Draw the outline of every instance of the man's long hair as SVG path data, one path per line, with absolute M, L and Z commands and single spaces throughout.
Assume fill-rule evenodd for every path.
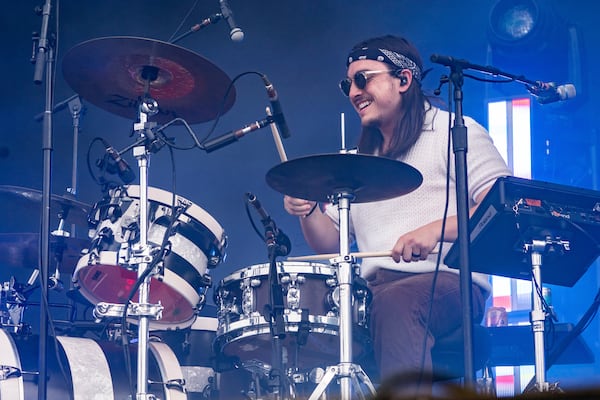
M 421 82 L 413 79 L 411 85 L 403 95 L 402 110 L 398 110 L 398 116 L 404 114 L 403 118 L 399 118 L 394 134 L 389 147 L 385 153 L 381 153 L 383 140 L 380 130 L 376 127 L 369 126 L 363 128 L 359 139 L 358 148 L 361 153 L 373 154 L 378 151 L 380 155 L 396 159 L 406 153 L 416 142 L 422 130 L 426 111 L 427 99 L 421 88 Z M 365 47 L 374 47 L 391 50 L 404 55 L 412 60 L 423 70 L 423 61 L 417 49 L 404 38 L 389 35 L 369 39 L 355 45 L 351 51 Z

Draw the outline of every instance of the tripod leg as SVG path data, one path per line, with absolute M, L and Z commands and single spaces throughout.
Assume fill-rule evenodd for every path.
M 360 393 L 362 396 L 362 392 L 360 384 L 361 383 L 369 389 L 371 395 L 374 396 L 376 395 L 376 391 L 374 386 L 369 378 L 362 368 L 358 365 L 355 365 L 355 371 L 353 375 L 355 379 L 357 389 L 357 393 Z
M 325 374 L 309 398 L 309 400 L 318 400 L 321 395 L 323 394 L 326 388 L 331 382 L 333 378 L 339 374 L 339 366 L 330 366 Z

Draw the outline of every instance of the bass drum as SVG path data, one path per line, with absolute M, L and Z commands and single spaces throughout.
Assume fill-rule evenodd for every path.
M 122 347 L 113 342 L 100 343 L 91 339 L 61 336 L 56 338 L 57 351 L 53 351 L 53 344 L 49 342 L 47 364 L 47 399 L 100 400 L 118 400 L 130 398 L 128 372 L 123 363 L 124 354 Z M 15 336 L 0 329 L 0 365 L 7 374 L 6 379 L 0 380 L 0 400 L 38 400 L 38 353 L 39 345 L 37 336 Z M 150 343 L 148 362 L 148 380 L 153 383 L 148 386 L 147 391 L 160 399 L 171 400 L 186 400 L 183 377 L 177 358 L 167 345 L 160 343 Z M 136 348 L 132 345 L 130 352 L 133 365 L 132 380 L 136 383 Z
M 188 327 L 193 323 L 197 306 L 203 303 L 206 290 L 212 284 L 206 268 L 215 268 L 225 257 L 226 237 L 224 231 L 214 218 L 201 208 L 181 196 L 175 196 L 176 210 L 180 211 L 169 238 L 169 250 L 163 262 L 163 276 L 150 279 L 149 304 L 161 303 L 163 307 L 162 319 L 149 321 L 151 329 L 175 329 Z M 92 243 L 86 254 L 80 258 L 73 276 L 73 284 L 85 298 L 93 304 L 103 302 L 124 305 L 137 279 L 137 271 L 129 265 L 132 245 L 139 242 L 140 187 L 135 185 L 112 189 L 110 198 L 106 198 L 96 204 L 88 219 L 96 226 L 91 232 Z M 159 248 L 172 219 L 172 194 L 158 188 L 148 187 L 148 243 Z M 137 302 L 137 293 L 133 301 Z
M 329 265 L 299 262 L 278 262 L 277 267 L 283 289 L 284 316 L 286 336 L 281 345 L 289 368 L 307 369 L 339 362 L 339 325 L 338 302 L 339 296 L 337 284 L 336 269 Z M 268 277 L 270 264 L 260 264 L 245 268 L 230 275 L 221 280 L 215 292 L 215 302 L 219 308 L 218 315 L 219 324 L 215 344 L 216 349 L 225 357 L 237 357 L 243 365 L 272 364 L 272 341 L 269 321 L 264 317 L 265 306 L 269 306 L 270 298 Z M 357 277 L 353 285 L 353 353 L 357 358 L 371 345 L 367 328 L 368 311 L 371 295 L 369 289 Z
M 219 398 L 220 376 L 215 370 L 216 356 L 213 350 L 213 344 L 216 334 L 218 324 L 216 307 L 212 305 L 205 305 L 190 328 L 178 330 L 156 331 L 149 332 L 151 340 L 157 340 L 168 345 L 177 357 L 186 383 L 186 388 L 188 395 L 188 400 L 215 399 Z

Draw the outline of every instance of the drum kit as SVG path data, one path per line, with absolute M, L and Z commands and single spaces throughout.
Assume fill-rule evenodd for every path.
M 172 44 L 144 38 L 110 37 L 86 41 L 72 48 L 64 58 L 63 73 L 68 84 L 85 99 L 111 113 L 135 120 L 134 131 L 140 138 L 132 148 L 139 165 L 139 185 L 130 184 L 111 186 L 104 197 L 91 207 L 68 196 L 51 196 L 51 214 L 59 217 L 59 229 L 51 234 L 52 271 L 57 281 L 61 274 L 70 274 L 73 298 L 93 308 L 94 323 L 105 329 L 109 320 L 124 344 L 111 340 L 58 334 L 54 330 L 54 351 L 48 352 L 48 398 L 102 398 L 171 399 L 218 398 L 219 387 L 227 384 L 219 374 L 239 368 L 251 374 L 253 381 L 238 394 L 246 398 L 297 398 L 296 385 L 311 384 L 311 399 L 324 398 L 328 385 L 338 380 L 340 397 L 348 400 L 365 388 L 373 395 L 376 390 L 364 371 L 353 360 L 369 351 L 368 318 L 370 292 L 359 276 L 358 263 L 349 249 L 349 212 L 351 203 L 381 200 L 409 193 L 421 184 L 421 173 L 406 164 L 383 158 L 346 153 L 317 155 L 282 162 L 266 173 L 267 183 L 279 193 L 337 205 L 340 219 L 340 252 L 327 263 L 277 261 L 277 278 L 283 298 L 285 332 L 280 354 L 290 388 L 262 390 L 260 379 L 272 373 L 272 322 L 265 318 L 264 309 L 271 304 L 273 287 L 268 264 L 257 264 L 237 271 L 221 280 L 214 290 L 215 307 L 205 303 L 212 282 L 209 272 L 224 260 L 227 244 L 226 232 L 210 214 L 186 198 L 148 185 L 148 158 L 157 150 L 153 145 L 155 125 L 178 118 L 190 123 L 210 121 L 231 108 L 236 98 L 227 75 L 202 56 Z M 37 277 L 40 236 L 33 233 L 0 234 L 0 264 L 33 269 L 34 273 L 25 286 L 12 281 L 3 284 L 0 301 L 0 348 L 4 349 L 0 358 L 0 399 L 34 399 L 37 391 L 36 335 L 30 333 L 22 319 L 29 293 L 40 286 Z M 0 186 L 0 194 L 8 203 L 39 212 L 41 192 L 13 186 Z M 88 239 L 73 238 L 64 230 L 69 224 L 89 229 Z M 137 371 L 137 381 L 132 380 L 132 369 Z M 269 119 L 272 130 L 276 124 Z

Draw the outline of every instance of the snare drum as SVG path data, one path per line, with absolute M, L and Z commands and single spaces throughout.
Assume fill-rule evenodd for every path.
M 194 322 L 196 306 L 204 301 L 203 294 L 211 284 L 206 269 L 216 267 L 225 258 L 226 237 L 224 231 L 214 218 L 201 208 L 181 196 L 176 196 L 175 205 L 184 209 L 176 220 L 169 238 L 170 249 L 163 262 L 163 275 L 150 279 L 149 304 L 161 303 L 163 307 L 162 319 L 149 321 L 152 329 L 172 329 L 188 327 Z M 96 227 L 90 231 L 91 245 L 86 254 L 80 258 L 73 276 L 73 283 L 85 298 L 94 304 L 101 303 L 124 304 L 137 278 L 136 265 L 129 265 L 132 246 L 139 242 L 140 186 L 132 185 L 113 189 L 110 197 L 96 204 L 90 215 L 90 221 L 96 222 Z M 153 246 L 160 246 L 172 218 L 172 194 L 158 188 L 148 187 L 148 243 Z
M 321 264 L 297 262 L 279 262 L 277 266 L 284 292 L 284 315 L 286 336 L 282 342 L 288 367 L 310 368 L 339 360 L 339 341 L 338 336 L 339 326 L 337 278 L 334 267 Z M 219 309 L 218 314 L 219 323 L 215 345 L 218 351 L 229 357 L 238 357 L 242 362 L 256 360 L 271 364 L 272 341 L 269 322 L 264 316 L 265 306 L 269 305 L 269 264 L 260 264 L 245 268 L 226 277 L 219 284 L 215 294 L 215 301 Z M 367 327 L 370 292 L 366 286 L 355 282 L 353 286 L 353 354 L 359 356 L 366 347 L 369 337 Z
M 123 361 L 123 347 L 113 342 L 98 342 L 92 339 L 61 336 L 56 338 L 60 350 L 55 352 L 51 343 L 47 355 L 47 381 L 46 390 L 48 399 L 81 399 L 112 400 L 129 398 L 130 393 L 128 375 L 132 375 L 133 382 L 137 381 L 135 367 L 137 348 L 133 345 L 130 350 L 134 370 L 128 373 Z M 38 336 L 16 336 L 0 329 L 0 366 L 8 372 L 6 378 L 0 380 L 0 400 L 38 400 L 38 367 L 39 347 Z M 168 346 L 162 343 L 149 343 L 148 380 L 156 383 L 148 385 L 147 391 L 161 399 L 176 400 L 186 400 L 183 376 L 177 359 Z

